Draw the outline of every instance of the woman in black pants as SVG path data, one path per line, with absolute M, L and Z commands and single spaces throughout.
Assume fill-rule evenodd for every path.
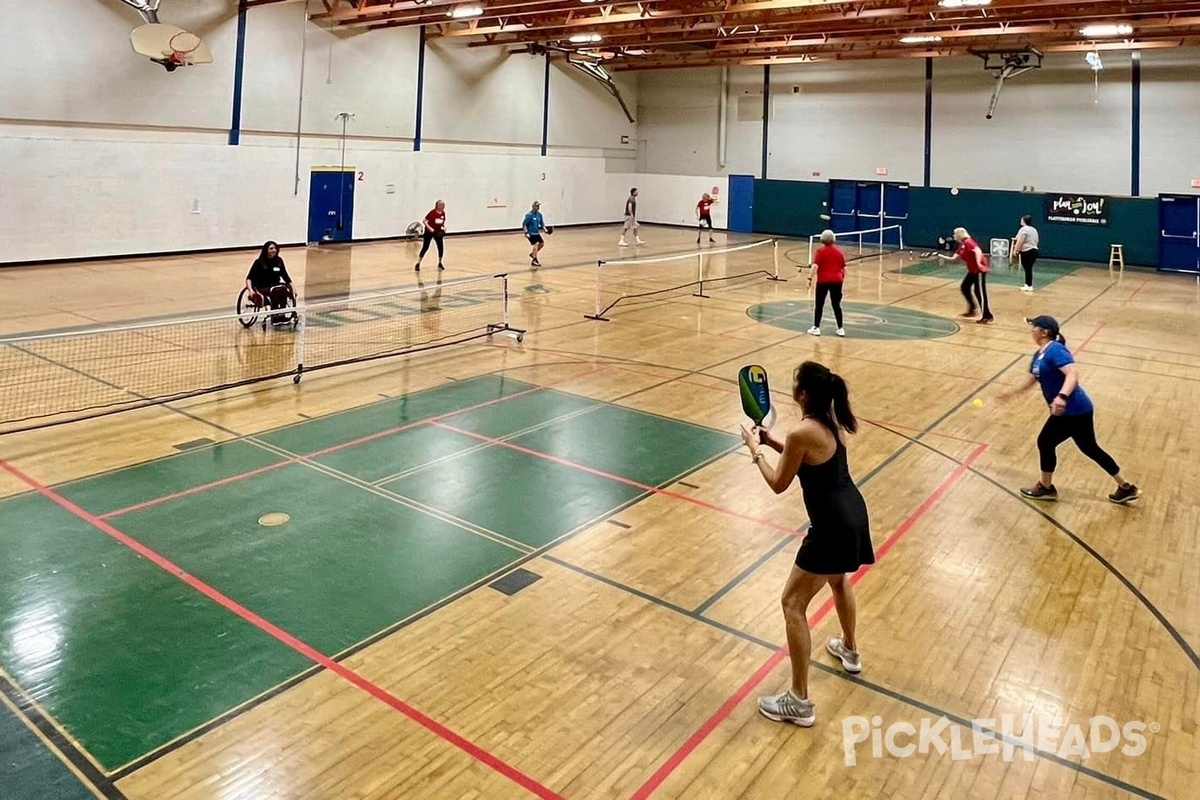
M 1071 438 L 1083 453 L 1100 466 L 1117 484 L 1116 490 L 1108 495 L 1110 502 L 1127 505 L 1140 497 L 1139 488 L 1123 479 L 1116 461 L 1096 442 L 1093 402 L 1079 384 L 1076 366 L 1054 318 L 1044 315 L 1026 320 L 1032 327 L 1032 337 L 1038 348 L 1031 361 L 1029 379 L 1021 386 L 1000 396 L 1006 400 L 1038 384 L 1049 407 L 1050 415 L 1037 439 L 1041 471 L 1040 481 L 1032 487 L 1020 489 L 1025 498 L 1044 501 L 1057 501 L 1058 494 L 1052 480 L 1057 463 L 1056 450 L 1058 445 Z
M 1010 260 L 1015 260 L 1019 257 L 1024 273 L 1024 282 L 1020 291 L 1033 292 L 1033 268 L 1038 258 L 1040 238 L 1039 232 L 1033 227 L 1031 215 L 1024 215 L 1020 221 L 1020 226 L 1014 241 L 1010 256 Z

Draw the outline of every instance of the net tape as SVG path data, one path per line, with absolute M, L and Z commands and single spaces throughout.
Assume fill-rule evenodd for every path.
M 289 376 L 298 383 L 303 373 L 353 363 L 420 352 L 511 331 L 523 338 L 524 331 L 510 327 L 507 274 L 359 295 L 349 299 L 321 302 L 277 312 L 261 311 L 262 323 L 244 329 L 236 313 L 179 317 L 132 324 L 0 339 L 0 435 L 109 414 Z M 295 313 L 295 325 L 285 331 L 273 328 L 271 317 Z
M 762 276 L 772 280 L 780 280 L 778 272 L 778 241 L 773 238 L 740 245 L 652 257 L 597 262 L 594 313 L 585 315 L 586 319 L 607 320 L 606 314 L 621 304 L 652 301 L 665 294 L 696 287 L 696 296 L 704 297 L 705 286 Z M 714 265 L 714 260 L 719 257 L 767 246 L 773 246 L 770 268 L 753 268 L 731 273 L 729 261 Z M 650 267 L 644 271 L 632 271 L 641 267 Z

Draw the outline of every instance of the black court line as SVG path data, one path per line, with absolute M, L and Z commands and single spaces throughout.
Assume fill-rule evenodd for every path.
M 1151 800 L 1167 800 L 1161 796 L 1109 775 L 1042 750 L 991 729 L 983 727 L 976 728 L 967 718 L 881 685 L 866 680 L 814 660 L 810 660 L 811 667 L 890 698 L 908 706 L 946 719 L 969 730 L 977 730 L 990 738 L 1020 750 L 1027 750 L 1039 758 L 1088 776 L 1129 793 Z M 734 627 L 715 621 L 662 599 L 551 555 L 545 555 L 544 559 L 591 579 L 756 645 L 773 653 L 779 651 L 782 646 L 760 638 Z
M 700 487 L 699 485 L 690 483 L 682 481 L 678 481 L 677 484 L 690 488 L 695 489 L 699 489 Z
M 0 674 L 0 690 L 20 713 L 38 732 L 66 760 L 84 777 L 89 787 L 100 793 L 107 800 L 125 800 L 125 796 L 115 785 L 112 779 L 106 775 L 92 762 L 90 758 L 54 725 L 48 719 L 34 703 L 30 700 L 4 675 Z
M 1043 509 L 1024 499 L 1019 493 L 973 466 L 968 465 L 969 471 L 1020 502 L 1021 506 L 1035 513 L 1074 542 L 1130 591 L 1134 596 L 1156 619 L 1167 633 L 1173 638 L 1196 668 L 1200 671 L 1200 656 L 1176 627 L 1165 615 L 1135 584 L 1104 556 L 1072 530 Z M 911 443 L 925 448 L 961 465 L 963 463 L 936 447 L 912 438 Z M 880 427 L 905 438 L 909 438 L 904 434 L 886 427 L 886 425 L 876 424 Z
M 632 526 L 618 520 L 613 519 L 609 519 L 605 521 L 609 524 L 626 530 L 631 529 Z

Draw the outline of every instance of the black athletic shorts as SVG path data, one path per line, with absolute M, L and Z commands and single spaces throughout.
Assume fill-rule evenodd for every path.
M 531 244 L 535 245 L 544 243 L 543 237 L 539 234 L 532 235 L 527 235 L 527 238 Z

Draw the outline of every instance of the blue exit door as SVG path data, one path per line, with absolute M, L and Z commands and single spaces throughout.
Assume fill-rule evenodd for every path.
M 836 233 L 878 229 L 904 224 L 908 217 L 909 184 L 884 182 L 839 180 L 830 180 L 830 203 L 831 229 Z M 900 246 L 900 231 L 887 231 L 884 237 L 884 244 Z
M 728 180 L 728 213 L 727 225 L 729 231 L 741 233 L 753 233 L 754 176 L 748 175 L 729 175 Z
M 1159 251 L 1159 269 L 1173 271 L 1200 272 L 1200 195 L 1159 195 L 1160 226 Z
M 357 172 L 353 167 L 314 167 L 311 173 L 309 202 L 308 243 L 336 241 L 349 241 L 353 238 L 352 233 L 355 179 Z

